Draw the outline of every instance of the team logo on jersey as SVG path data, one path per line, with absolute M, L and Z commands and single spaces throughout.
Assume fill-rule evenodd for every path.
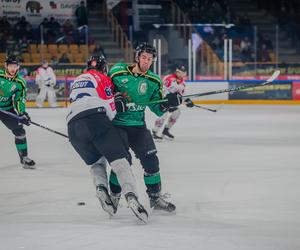
M 139 86 L 138 90 L 140 95 L 145 95 L 147 91 L 147 83 L 145 82 L 141 82 L 139 85 Z
M 124 84 L 128 82 L 128 79 L 124 79 L 120 81 L 123 83 Z
M 105 90 L 105 92 L 108 97 L 112 96 L 112 89 L 110 87 L 106 87 Z
M 16 88 L 16 86 L 14 84 L 10 90 L 10 92 L 13 92 Z

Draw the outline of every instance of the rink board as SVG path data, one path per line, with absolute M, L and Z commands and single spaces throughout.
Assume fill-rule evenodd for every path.
M 201 104 L 215 104 L 219 103 L 232 104 L 281 104 L 279 105 L 287 104 L 300 105 L 300 81 L 282 80 L 281 81 L 277 81 L 272 84 L 260 87 L 248 89 L 231 93 L 225 93 L 203 96 L 197 98 L 193 98 L 193 102 Z M 260 83 L 263 81 L 251 80 L 234 80 L 230 81 L 210 80 L 200 80 L 198 81 L 186 81 L 186 90 L 184 94 L 185 95 L 195 94 L 232 88 L 239 86 L 244 86 L 247 84 L 251 85 Z M 64 107 L 68 105 L 67 101 L 68 99 L 68 90 L 70 85 L 74 79 L 74 77 L 57 77 L 57 89 L 61 89 L 64 88 L 64 90 L 57 93 L 58 101 L 59 106 Z M 34 78 L 27 79 L 28 96 L 27 107 L 36 107 L 35 103 L 35 99 L 37 95 L 37 87 Z M 48 107 L 48 102 L 45 100 L 45 107 Z
M 300 104 L 300 82 L 298 81 L 282 80 L 284 81 L 276 81 L 272 84 L 261 86 L 254 88 L 245 89 L 240 91 L 236 91 L 231 93 L 226 93 L 203 96 L 192 98 L 197 103 L 217 103 L 240 104 Z M 186 90 L 185 95 L 210 92 L 212 91 L 223 90 L 236 87 L 250 85 L 248 86 L 259 84 L 263 81 L 251 80 L 233 80 L 231 81 L 187 81 L 187 86 Z

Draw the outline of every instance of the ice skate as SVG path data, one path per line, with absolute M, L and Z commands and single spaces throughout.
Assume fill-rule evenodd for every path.
M 162 140 L 163 138 L 163 137 L 158 135 L 157 132 L 156 133 L 153 129 L 152 131 L 152 135 L 153 139 Z
M 133 212 L 138 219 L 142 221 L 146 224 L 148 221 L 148 214 L 144 207 L 140 204 L 135 194 L 131 193 L 127 193 L 125 196 L 129 207 Z
M 23 168 L 26 169 L 33 169 L 37 168 L 35 166 L 35 162 L 27 156 L 24 156 L 20 158 L 20 162 L 21 162 Z
M 173 135 L 169 132 L 169 128 L 164 128 L 163 132 L 162 133 L 163 136 L 167 136 L 168 138 L 173 139 L 175 138 L 174 135 Z
M 116 212 L 117 210 L 108 193 L 107 188 L 101 185 L 96 187 L 96 195 L 99 200 L 104 211 L 108 213 L 109 215 L 113 216 Z
M 111 193 L 110 196 L 111 200 L 115 207 L 116 209 L 116 213 L 119 205 L 119 204 L 121 196 L 121 193 Z
M 150 207 L 154 210 L 170 212 L 174 212 L 176 210 L 176 206 L 170 202 L 168 202 L 164 199 L 160 193 L 148 193 L 150 201 Z

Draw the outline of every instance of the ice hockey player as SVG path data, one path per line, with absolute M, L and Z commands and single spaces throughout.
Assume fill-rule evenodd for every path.
M 152 130 L 154 140 L 155 139 L 161 139 L 165 136 L 172 139 L 175 137 L 170 132 L 171 127 L 176 123 L 181 113 L 180 108 L 178 107 L 170 107 L 166 113 L 161 117 L 158 118 L 155 122 L 154 128 Z M 167 76 L 163 79 L 163 92 L 164 96 L 170 93 L 179 93 L 183 96 L 185 89 L 186 85 L 184 81 L 184 77 L 185 77 L 187 73 L 186 69 L 182 64 L 176 68 L 176 72 Z M 189 99 L 185 99 L 184 104 L 188 107 L 192 107 L 194 106 L 193 102 Z M 161 131 L 162 127 L 165 123 L 166 120 L 166 124 L 162 131 L 162 137 L 158 133 Z
M 142 43 L 137 46 L 135 54 L 135 63 L 131 65 L 127 65 L 123 63 L 117 63 L 110 70 L 109 74 L 115 86 L 116 98 L 116 103 L 125 101 L 132 104 L 127 109 L 125 104 L 123 112 L 117 113 L 113 123 L 117 128 L 127 147 L 132 149 L 139 160 L 144 170 L 144 180 L 146 187 L 146 191 L 150 200 L 150 207 L 156 210 L 161 210 L 169 212 L 173 212 L 176 208 L 174 204 L 165 200 L 161 193 L 161 179 L 159 165 L 159 160 L 157 156 L 157 150 L 152 137 L 151 133 L 147 128 L 145 122 L 145 105 L 139 105 L 134 103 L 142 103 L 154 101 L 162 99 L 162 83 L 158 75 L 152 73 L 149 69 L 156 57 L 156 49 L 148 43 Z M 164 114 L 170 107 L 175 107 L 181 104 L 182 100 L 180 93 L 171 93 L 166 96 L 168 101 L 164 103 L 147 105 L 151 111 L 160 116 Z M 118 204 L 121 189 L 114 171 L 111 171 L 110 180 L 110 186 L 112 193 L 113 200 Z
M 36 99 L 36 103 L 37 107 L 43 107 L 43 103 L 48 95 L 48 100 L 50 108 L 51 107 L 57 107 L 56 96 L 55 90 L 54 87 L 56 84 L 56 76 L 52 68 L 52 67 L 49 66 L 47 60 L 43 60 L 42 64 L 36 71 L 36 76 L 35 80 L 37 85 L 39 89 L 39 93 Z
M 107 161 L 117 175 L 125 197 L 129 206 L 135 215 L 141 220 L 146 222 L 148 217 L 147 210 L 138 202 L 135 180 L 129 163 L 127 159 L 128 155 L 127 151 L 116 129 L 111 122 L 116 113 L 116 107 L 114 102 L 113 89 L 113 85 L 111 79 L 106 76 L 107 72 L 107 64 L 103 56 L 91 56 L 87 62 L 87 71 L 77 77 L 70 87 L 70 102 L 69 111 L 67 117 L 69 140 L 76 151 L 90 168 L 91 176 L 96 187 L 96 194 L 104 210 L 112 216 L 116 211 L 116 208 L 110 197 L 108 192 Z
M 0 119 L 5 126 L 14 134 L 15 138 L 15 143 L 20 159 L 20 161 L 24 169 L 35 169 L 35 162 L 31 159 L 28 156 L 27 142 L 25 128 L 24 130 L 22 123 L 30 126 L 30 118 L 27 112 L 25 107 L 26 101 L 26 82 L 23 78 L 18 75 L 19 67 L 20 69 L 19 60 L 13 55 L 9 55 L 5 61 L 5 69 L 0 71 Z M 19 119 L 14 118 L 6 114 L 1 112 L 1 110 L 7 111 L 14 114 L 18 115 Z

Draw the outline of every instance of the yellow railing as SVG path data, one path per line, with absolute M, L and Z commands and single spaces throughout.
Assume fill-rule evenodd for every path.
M 102 12 L 105 20 L 107 24 L 113 35 L 113 39 L 123 51 L 124 55 L 124 60 L 127 62 L 132 62 L 133 60 L 133 47 L 127 36 L 123 30 L 115 16 L 112 13 L 107 7 L 107 6 L 104 2 L 102 5 Z

